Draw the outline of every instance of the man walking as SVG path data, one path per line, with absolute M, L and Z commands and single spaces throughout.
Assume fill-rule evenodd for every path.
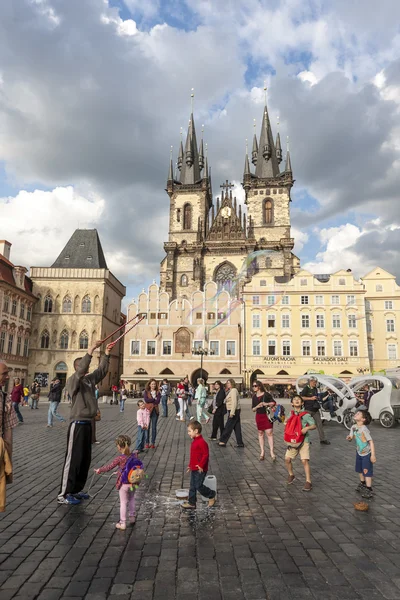
M 324 430 L 319 410 L 320 406 L 318 400 L 317 379 L 314 377 L 310 377 L 309 382 L 303 389 L 301 393 L 301 396 L 304 402 L 304 407 L 307 412 L 312 416 L 315 422 L 318 432 L 321 444 L 330 445 L 330 441 L 326 439 Z
M 109 368 L 109 355 L 115 343 L 108 344 L 99 366 L 96 370 L 88 375 L 88 371 L 94 351 L 103 344 L 98 340 L 85 356 L 74 361 L 75 372 L 67 381 L 66 388 L 72 400 L 71 407 L 71 421 L 68 431 L 66 452 L 62 475 L 61 486 L 58 498 L 59 504 L 79 504 L 82 499 L 88 499 L 88 495 L 82 492 L 86 482 L 91 461 L 92 435 L 92 421 L 95 417 L 97 412 L 97 403 L 95 394 L 96 384 L 100 383 L 107 373 Z
M 10 459 L 12 461 L 12 448 L 13 444 L 12 439 L 12 430 L 17 426 L 18 422 L 16 414 L 12 406 L 11 401 L 7 400 L 7 394 L 2 390 L 2 386 L 4 386 L 9 378 L 9 369 L 6 363 L 0 361 L 0 432 L 0 436 L 4 439 L 4 443 Z M 11 483 L 11 477 L 7 479 Z
M 56 412 L 61 401 L 62 392 L 62 388 L 60 380 L 56 378 L 52 380 L 50 386 L 50 390 L 48 396 L 49 401 L 48 422 L 47 427 L 53 427 L 53 416 L 61 422 L 65 422 L 65 419 L 60 415 Z

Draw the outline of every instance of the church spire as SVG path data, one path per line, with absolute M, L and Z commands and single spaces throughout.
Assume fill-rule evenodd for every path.
M 292 174 L 292 170 L 290 154 L 289 147 L 289 137 L 287 137 L 287 149 L 285 167 L 285 172 L 289 174 Z
M 253 165 L 256 165 L 257 163 L 258 151 L 258 144 L 256 132 L 255 127 L 256 129 L 256 121 L 254 118 L 254 131 L 253 138 L 252 157 L 252 161 Z
M 173 182 L 174 178 L 173 173 L 173 166 L 172 151 L 172 147 L 171 145 L 170 158 L 170 163 L 168 175 L 168 182 Z
M 204 148 L 203 139 L 204 129 L 204 125 L 202 125 L 202 134 L 200 146 L 199 151 L 199 165 L 200 171 L 203 170 L 204 166 Z
M 249 161 L 248 150 L 248 143 L 246 138 L 246 150 L 245 159 L 244 174 L 244 178 L 245 180 L 246 176 L 250 176 L 251 174 Z
M 278 176 L 280 172 L 279 170 L 279 166 L 273 139 L 271 126 L 267 106 L 266 99 L 265 104 L 261 129 L 259 145 L 259 151 L 257 155 L 256 171 L 255 174 L 257 178 L 269 178 Z M 264 88 L 265 94 L 267 89 L 265 86 Z

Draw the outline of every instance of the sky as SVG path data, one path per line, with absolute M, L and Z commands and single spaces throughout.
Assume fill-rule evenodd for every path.
M 400 1 L 380 0 L 379 9 L 373 0 L 89 0 L 1 0 L 0 5 L 0 238 L 13 242 L 11 261 L 28 266 L 50 266 L 76 228 L 98 228 L 109 268 L 127 287 L 127 302 L 158 278 L 168 232 L 169 198 L 165 191 L 171 145 L 175 161 L 182 127 L 184 136 L 190 115 L 192 87 L 197 133 L 203 124 L 215 197 L 223 180 L 233 181 L 238 201 L 243 201 L 242 179 L 246 140 L 253 137 L 253 122 L 260 131 L 266 81 L 269 115 L 276 135 L 278 116 L 281 139 L 289 142 L 294 178 L 291 211 L 295 250 L 303 267 L 319 274 L 351 268 L 357 278 L 379 265 L 400 278 Z

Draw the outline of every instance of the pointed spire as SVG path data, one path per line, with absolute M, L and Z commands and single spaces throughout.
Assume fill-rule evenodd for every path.
M 256 132 L 256 119 L 254 119 L 253 122 L 254 131 L 253 138 L 252 157 L 252 161 L 253 165 L 257 165 L 258 149 L 258 144 Z
M 285 172 L 290 174 L 292 173 L 292 169 L 290 156 L 289 145 L 289 137 L 287 137 L 287 150 L 286 155 Z
M 199 151 L 199 165 L 200 171 L 203 170 L 204 166 L 204 152 L 203 139 L 204 129 L 204 125 L 202 125 L 202 136 Z
M 171 145 L 170 156 L 170 163 L 168 175 L 168 182 L 172 182 L 174 180 L 173 171 L 173 167 L 172 152 L 173 148 Z
M 282 152 L 280 136 L 279 127 L 280 122 L 279 121 L 279 115 L 277 118 L 277 128 L 276 147 L 276 157 L 279 164 L 282 162 Z
M 183 161 L 183 152 L 182 133 L 182 126 L 180 129 L 180 143 L 178 156 L 177 165 L 177 166 L 180 172 L 182 167 Z
M 259 178 L 265 178 L 276 177 L 280 172 L 273 139 L 272 132 L 266 101 L 265 99 L 265 104 L 261 129 L 259 145 L 260 152 L 258 152 L 255 176 Z M 266 85 L 263 89 L 266 95 Z
M 248 150 L 248 142 L 246 138 L 246 152 L 245 159 L 244 174 L 244 178 L 246 178 L 246 176 L 250 176 L 251 174 L 249 161 Z M 254 145 L 253 146 L 254 148 Z

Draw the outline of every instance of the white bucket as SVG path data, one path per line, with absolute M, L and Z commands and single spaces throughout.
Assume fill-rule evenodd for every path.
M 214 491 L 217 492 L 217 480 L 215 475 L 207 475 L 204 481 L 204 485 Z M 202 496 L 201 497 L 204 502 L 208 502 L 209 499 Z
M 187 489 L 178 489 L 174 492 L 176 493 L 176 497 L 178 500 L 180 504 L 182 504 L 188 500 L 189 492 L 189 490 Z

